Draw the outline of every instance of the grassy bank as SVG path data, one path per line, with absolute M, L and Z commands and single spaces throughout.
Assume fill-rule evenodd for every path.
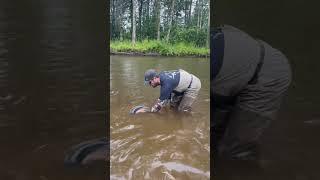
M 138 42 L 134 45 L 129 41 L 111 41 L 110 47 L 112 53 L 122 52 L 129 53 L 138 53 L 149 54 L 147 53 L 157 54 L 165 56 L 198 56 L 200 57 L 209 56 L 209 48 L 197 47 L 191 44 L 182 43 L 174 44 L 170 44 L 162 41 L 150 40 L 143 40 L 145 41 Z

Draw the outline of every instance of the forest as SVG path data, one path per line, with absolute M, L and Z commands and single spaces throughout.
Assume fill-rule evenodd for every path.
M 110 46 L 112 52 L 130 52 L 153 53 L 157 53 L 162 55 L 185 56 L 183 55 L 209 56 L 209 35 L 210 18 L 209 14 L 210 0 L 110 0 L 110 36 L 111 42 Z

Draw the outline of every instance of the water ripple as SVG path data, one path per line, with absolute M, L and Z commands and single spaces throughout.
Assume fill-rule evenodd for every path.
M 128 113 L 131 108 L 137 105 L 143 104 L 148 105 L 152 104 L 159 95 L 159 88 L 152 89 L 143 85 L 144 67 L 147 68 L 143 63 L 145 59 L 136 58 L 120 57 L 116 56 L 111 58 L 111 84 L 112 88 L 111 95 L 111 156 L 110 160 L 111 164 L 111 179 L 209 179 L 210 159 L 209 138 L 210 134 L 209 107 L 209 86 L 204 86 L 201 95 L 195 104 L 194 110 L 191 116 L 184 116 L 169 110 L 164 113 L 158 114 L 140 114 L 136 116 L 130 116 Z M 203 71 L 209 65 L 207 61 L 199 70 Z M 145 60 L 146 64 L 154 64 L 149 60 Z M 168 64 L 176 62 L 169 60 Z M 205 82 L 206 77 L 200 77 Z M 194 61 L 198 66 L 198 62 Z M 168 69 L 172 69 L 171 65 Z M 183 66 L 183 61 L 180 62 Z

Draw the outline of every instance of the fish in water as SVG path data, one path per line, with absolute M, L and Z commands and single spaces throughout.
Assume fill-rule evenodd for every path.
M 91 163 L 100 161 L 102 162 L 106 162 L 108 157 L 107 156 L 109 148 L 109 144 L 106 138 L 99 138 L 101 139 L 96 139 L 88 141 L 83 142 L 74 146 L 70 148 L 65 157 L 64 162 L 66 165 L 73 166 L 89 165 Z
M 140 105 L 133 107 L 130 111 L 129 113 L 132 115 L 136 114 L 141 113 L 151 112 L 150 108 L 143 105 Z

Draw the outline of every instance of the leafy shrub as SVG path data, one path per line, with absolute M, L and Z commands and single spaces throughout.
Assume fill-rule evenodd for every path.
M 186 43 L 182 42 L 174 44 L 165 42 L 164 41 L 148 40 L 142 40 L 144 41 L 139 41 L 134 45 L 129 41 L 112 41 L 110 45 L 111 51 L 118 52 L 130 52 L 151 53 L 158 53 L 162 55 L 169 56 L 188 56 L 192 55 L 197 56 L 208 56 L 209 54 L 209 49 L 204 47 L 198 47 L 194 45 L 191 43 Z

